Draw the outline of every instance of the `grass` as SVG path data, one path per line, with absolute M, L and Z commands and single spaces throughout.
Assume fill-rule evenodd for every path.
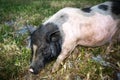
M 54 61 L 49 64 L 41 71 L 39 75 L 36 76 L 31 74 L 28 72 L 30 55 L 30 51 L 27 47 L 26 49 L 27 42 L 26 44 L 26 39 L 28 36 L 28 34 L 22 35 L 16 35 L 16 30 L 22 29 L 26 21 L 30 24 L 36 26 L 38 26 L 56 12 L 60 9 L 66 7 L 76 7 L 80 8 L 94 5 L 106 1 L 104 0 L 77 0 L 50 0 L 52 1 L 44 0 L 0 0 L 0 80 L 49 80 L 76 80 L 111 80 L 114 78 L 113 73 L 115 73 L 118 69 L 116 68 L 120 68 L 120 48 L 119 43 L 115 44 L 110 56 L 112 57 L 107 61 L 111 62 L 112 66 L 113 67 L 105 67 L 100 64 L 92 59 L 92 56 L 97 56 L 98 54 L 105 55 L 101 53 L 104 53 L 106 46 L 104 46 L 96 48 L 90 48 L 80 47 L 78 48 L 79 54 L 72 54 L 65 62 L 65 63 L 59 71 L 55 74 L 51 74 L 50 71 L 54 62 Z M 5 23 L 12 22 L 14 23 L 10 25 L 9 25 Z

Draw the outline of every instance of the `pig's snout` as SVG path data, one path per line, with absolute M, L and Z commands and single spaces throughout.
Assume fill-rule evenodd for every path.
M 38 70 L 32 66 L 30 66 L 29 71 L 34 74 L 38 74 L 39 72 L 39 70 Z
M 34 63 L 31 63 L 29 70 L 30 72 L 34 74 L 38 74 L 40 70 L 44 68 L 45 67 L 44 63 L 36 62 L 32 62 Z
M 34 71 L 31 67 L 29 70 L 32 74 Z

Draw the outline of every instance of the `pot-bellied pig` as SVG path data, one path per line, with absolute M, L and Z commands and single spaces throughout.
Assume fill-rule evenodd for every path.
M 78 8 L 72 8 L 70 7 L 64 8 L 60 10 L 46 21 L 37 29 L 32 33 L 31 34 L 31 46 L 32 54 L 31 63 L 29 71 L 33 73 L 34 74 L 38 74 L 41 69 L 44 68 L 45 64 L 55 59 L 57 59 L 53 66 L 52 71 L 53 72 L 57 71 L 57 70 L 61 63 L 74 49 L 77 45 L 92 47 L 100 46 L 105 44 L 106 43 L 111 41 L 113 36 L 114 36 L 118 28 L 118 24 L 120 20 L 120 1 L 109 1 L 102 3 L 92 7 L 80 9 Z

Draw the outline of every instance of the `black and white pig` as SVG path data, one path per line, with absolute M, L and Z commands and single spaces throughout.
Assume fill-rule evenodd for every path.
M 75 48 L 78 45 L 86 46 L 91 47 L 95 47 L 103 45 L 108 42 L 111 42 L 112 38 L 115 34 L 119 27 L 118 28 L 118 24 L 120 21 L 120 2 L 119 0 L 113 1 L 107 1 L 103 3 L 96 5 L 92 7 L 80 9 L 78 8 L 73 8 L 69 7 L 61 9 L 46 21 L 37 29 L 32 33 L 31 34 L 31 46 L 32 54 L 31 63 L 29 71 L 33 73 L 34 74 L 38 74 L 41 69 L 44 68 L 45 64 L 55 59 L 57 59 L 53 66 L 52 71 L 53 72 L 57 71 L 58 69 L 58 68 L 65 58 L 69 56 L 69 55 Z

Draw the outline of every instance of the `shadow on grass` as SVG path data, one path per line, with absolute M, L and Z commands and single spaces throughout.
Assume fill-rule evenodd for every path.
M 15 51 L 10 53 L 4 54 L 5 53 L 0 53 L 0 80 L 12 80 L 19 79 L 20 80 L 20 77 L 24 76 L 22 75 L 25 74 L 28 68 L 29 59 L 29 55 L 30 55 L 28 51 L 27 50 L 28 49 L 23 49 L 25 50 L 26 50 L 26 51 L 22 53 L 19 53 Z
M 0 80 L 11 80 L 11 79 L 15 79 L 18 76 L 18 74 L 21 73 L 19 71 L 22 68 L 20 66 L 16 66 L 15 63 L 16 62 L 16 58 L 15 58 L 16 56 L 18 57 L 18 55 L 13 55 L 13 56 L 11 56 L 11 58 L 8 59 L 5 59 L 8 58 L 8 57 L 5 56 L 3 57 L 3 55 L 2 56 L 0 56 L 0 61 L 1 63 L 0 63 L 1 66 L 0 66 Z M 10 57 L 10 56 L 9 57 Z

